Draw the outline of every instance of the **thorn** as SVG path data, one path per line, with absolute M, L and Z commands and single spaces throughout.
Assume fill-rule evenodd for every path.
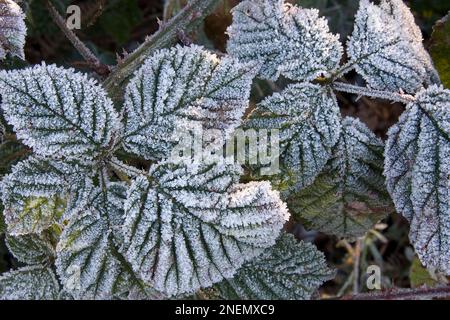
M 177 36 L 179 40 L 180 40 L 182 44 L 186 46 L 190 46 L 192 43 L 192 41 L 183 30 L 179 29 L 177 31 Z
M 166 26 L 166 22 L 165 21 L 160 19 L 157 16 L 157 23 L 159 27 L 159 30 L 163 30 Z
M 355 100 L 355 102 L 357 102 L 364 96 L 362 95 L 358 95 Z

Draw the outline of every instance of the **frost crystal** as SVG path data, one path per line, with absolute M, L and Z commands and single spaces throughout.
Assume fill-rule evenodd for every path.
M 76 72 L 72 69 L 65 69 L 52 65 L 48 66 L 41 64 L 24 70 L 4 71 L 0 72 L 0 93 L 2 97 L 2 107 L 6 120 L 13 126 L 18 138 L 23 139 L 24 143 L 33 148 L 35 153 L 48 156 L 82 156 L 88 158 L 93 158 L 110 146 L 119 126 L 118 116 L 114 110 L 112 102 L 96 81 L 81 73 Z
M 76 177 L 78 173 L 82 174 L 84 168 L 76 162 L 67 162 L 48 160 L 37 157 L 32 157 L 17 164 L 12 168 L 12 172 L 8 175 L 4 177 L 1 183 L 2 202 L 5 207 L 4 213 L 9 233 L 15 235 L 31 233 L 39 233 L 54 223 L 58 221 L 65 209 L 66 198 L 69 188 L 73 189 L 77 189 Z
M 327 267 L 324 255 L 316 249 L 314 245 L 302 241 L 298 243 L 293 236 L 288 234 L 283 234 L 277 241 L 276 245 L 268 249 L 259 257 L 253 261 L 246 263 L 233 278 L 224 280 L 217 285 L 222 297 L 229 299 L 292 299 L 301 300 L 310 299 L 315 290 L 324 282 L 335 277 L 335 272 Z
M 231 277 L 242 264 L 260 254 L 264 249 L 273 245 L 289 215 L 284 204 L 280 201 L 278 193 L 272 190 L 269 183 L 265 182 L 238 183 L 240 169 L 235 166 L 216 165 L 180 166 L 163 162 L 150 168 L 150 177 L 140 176 L 135 180 L 129 190 L 125 206 L 126 217 L 123 229 L 125 240 L 123 250 L 125 256 L 142 279 L 155 288 L 169 295 L 174 295 L 193 292 L 201 287 L 207 287 L 227 277 Z
M 0 300 L 55 300 L 58 298 L 59 286 L 55 276 L 53 272 L 50 268 L 38 265 L 39 266 L 24 267 L 14 271 L 11 271 L 0 276 Z
M 323 74 L 328 75 L 336 69 L 341 59 L 342 49 L 338 36 L 332 35 L 329 31 L 326 19 L 320 17 L 317 9 L 304 9 L 284 3 L 284 0 L 248 0 L 242 2 L 233 9 L 233 23 L 227 30 L 230 37 L 227 47 L 228 53 L 244 62 L 258 62 L 261 67 L 259 77 L 275 80 L 281 75 L 294 80 L 311 80 Z
M 383 143 L 359 120 L 351 118 L 344 118 L 340 139 L 333 149 L 332 156 L 325 168 L 312 185 L 291 196 L 288 202 L 290 208 L 295 212 L 297 216 L 305 219 L 311 224 L 312 228 L 329 234 L 333 234 L 342 237 L 360 237 L 388 213 L 390 208 L 390 200 L 384 185 L 383 168 Z
M 13 0 L 1 0 L 0 3 L 0 60 L 5 59 L 7 53 L 25 60 L 24 50 L 26 31 L 25 16 L 20 7 Z
M 36 264 L 44 264 L 49 262 L 55 255 L 53 246 L 49 239 L 48 240 L 49 235 L 43 234 L 40 235 L 36 234 L 26 234 L 28 235 L 14 236 L 6 236 L 6 243 L 9 250 L 18 261 L 31 265 Z
M 418 93 L 415 102 L 408 105 L 406 110 L 400 118 L 399 123 L 389 130 L 385 154 L 385 172 L 388 190 L 393 198 L 397 211 L 406 217 L 410 223 L 410 238 L 421 261 L 425 266 L 437 268 L 450 275 L 450 179 L 450 90 L 433 86 Z
M 280 147 L 280 157 L 284 166 L 295 175 L 296 183 L 296 190 L 310 184 L 323 168 L 330 156 L 332 148 L 338 140 L 341 126 L 340 121 L 340 113 L 335 96 L 328 88 L 308 83 L 292 84 L 280 93 L 276 93 L 261 102 L 245 124 L 246 127 L 262 129 L 279 129 Z
M 382 0 L 379 6 L 372 3 L 368 0 L 361 0 L 360 7 L 355 19 L 355 27 L 348 43 L 348 53 L 352 62 L 356 64 L 356 69 L 364 78 L 370 87 L 381 90 L 396 91 L 402 90 L 411 93 L 415 93 L 424 85 L 440 82 L 431 60 L 422 43 L 422 35 L 420 29 L 414 22 L 414 18 L 409 9 L 401 0 Z
M 255 73 L 255 68 L 247 64 L 242 64 L 228 57 L 221 60 L 214 55 L 197 46 L 184 47 L 178 46 L 169 50 L 165 49 L 159 51 L 147 60 L 128 85 L 125 95 L 125 104 L 126 116 L 124 146 L 127 150 L 142 156 L 147 159 L 166 158 L 176 142 L 173 137 L 174 129 L 187 129 L 193 121 L 206 129 L 217 129 L 226 134 L 230 134 L 239 123 L 248 104 L 251 83 Z

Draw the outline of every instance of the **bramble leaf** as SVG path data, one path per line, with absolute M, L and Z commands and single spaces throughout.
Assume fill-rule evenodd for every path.
M 0 276 L 0 300 L 55 300 L 58 298 L 59 286 L 53 271 L 48 267 L 37 265 L 38 266 L 25 267 L 5 273 Z
M 13 235 L 18 235 L 30 233 L 39 233 L 58 221 L 66 209 L 67 200 L 70 200 L 75 193 L 69 194 L 69 189 L 73 189 L 77 190 L 79 185 L 79 175 L 86 174 L 86 168 L 83 163 L 74 160 L 65 162 L 57 160 L 50 160 L 37 157 L 32 157 L 18 163 L 12 168 L 12 172 L 3 178 L 1 184 L 2 202 L 5 207 L 3 211 L 8 228 L 8 232 Z
M 109 189 L 104 192 L 97 189 L 92 190 L 90 201 L 84 208 L 80 208 L 78 213 L 71 216 L 68 224 L 61 235 L 57 248 L 56 268 L 65 290 L 76 299 L 108 299 L 117 298 L 127 294 L 133 287 L 137 285 L 137 281 L 133 276 L 130 268 L 114 243 L 112 232 L 114 227 L 107 218 L 108 210 L 116 204 L 116 200 L 111 200 Z
M 252 66 L 242 64 L 228 57 L 221 59 L 198 46 L 183 47 L 177 46 L 169 50 L 165 49 L 159 51 L 145 61 L 144 65 L 137 71 L 127 87 L 125 95 L 125 135 L 123 143 L 126 150 L 137 154 L 147 159 L 159 159 L 167 157 L 172 148 L 179 139 L 175 134 L 175 129 L 187 128 L 193 123 L 199 124 L 202 129 L 219 129 L 225 134 L 230 134 L 239 123 L 248 104 L 251 83 L 255 72 Z
M 125 206 L 126 219 L 123 227 L 124 237 L 123 253 L 140 277 L 154 288 L 171 296 L 186 293 L 191 293 L 202 287 L 208 287 L 226 277 L 231 277 L 242 264 L 261 253 L 264 249 L 273 245 L 289 215 L 277 192 L 272 190 L 269 183 L 265 182 L 238 183 L 240 168 L 233 165 L 178 165 L 163 162 L 150 168 L 149 176 L 138 176 L 129 190 Z
M 357 72 L 362 75 L 371 88 L 397 92 L 401 90 L 410 93 L 414 93 L 424 86 L 439 82 L 439 77 L 433 66 L 430 56 L 423 47 L 421 31 L 414 21 L 414 17 L 402 0 L 382 0 L 380 5 L 376 5 L 367 0 L 362 0 L 355 19 L 355 27 L 348 43 L 348 54 L 355 66 Z
M 284 0 L 248 0 L 242 2 L 232 9 L 233 22 L 227 31 L 230 37 L 227 46 L 227 53 L 243 62 L 257 62 L 260 66 L 259 77 L 268 79 L 275 80 L 281 75 L 291 79 L 300 81 L 311 80 L 322 75 L 328 75 L 336 70 L 342 55 L 342 47 L 339 41 L 339 37 L 331 34 L 325 18 L 319 18 L 319 12 L 315 9 L 305 9 L 285 3 Z
M 26 69 L 0 72 L 0 91 L 5 119 L 13 126 L 18 138 L 31 147 L 36 154 L 48 156 L 74 156 L 92 159 L 109 150 L 114 143 L 115 136 L 120 127 L 119 121 L 111 100 L 107 97 L 106 93 L 95 80 L 73 70 L 49 65 L 42 64 Z
M 52 244 L 49 240 L 47 236 L 43 234 L 28 234 L 26 235 L 14 236 L 6 235 L 6 243 L 9 250 L 18 261 L 28 264 L 32 265 L 37 264 L 44 264 L 49 262 L 55 255 L 55 251 Z
M 389 130 L 385 153 L 385 175 L 387 179 L 387 187 L 397 209 L 410 223 L 410 239 L 422 263 L 427 267 L 433 267 L 450 275 L 450 215 L 450 128 L 450 91 L 436 86 L 433 86 L 416 94 L 416 101 L 409 104 L 406 110 L 401 116 L 399 122 Z
M 323 282 L 333 279 L 336 273 L 327 266 L 324 256 L 313 244 L 301 241 L 299 242 L 291 235 L 287 234 L 283 234 L 277 241 L 276 245 L 268 249 L 260 256 L 253 261 L 247 262 L 237 273 L 233 278 L 225 280 L 216 285 L 223 299 L 278 299 L 285 300 L 290 299 L 301 300 L 310 299 L 312 295 Z
M 288 205 L 298 218 L 306 219 L 313 229 L 329 234 L 350 238 L 362 236 L 377 222 L 383 218 L 389 213 L 391 206 L 390 198 L 385 188 L 383 173 L 383 143 L 359 120 L 352 118 L 345 118 L 343 121 L 341 135 L 324 170 L 316 179 L 312 185 L 292 195 L 288 201 Z
M 25 15 L 19 5 L 17 5 L 13 0 L 2 0 L 0 3 L 0 60 L 4 60 L 8 53 L 25 60 L 24 49 L 26 32 Z
M 340 113 L 334 93 L 329 88 L 307 83 L 291 84 L 280 93 L 276 93 L 262 101 L 244 124 L 245 128 L 266 129 L 278 129 L 280 142 L 280 158 L 283 165 L 295 174 L 295 190 L 310 185 L 323 168 L 331 154 L 331 149 L 338 140 L 341 127 L 340 120 Z

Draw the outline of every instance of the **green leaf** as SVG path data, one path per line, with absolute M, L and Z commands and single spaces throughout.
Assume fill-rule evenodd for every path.
M 306 9 L 288 4 L 283 0 L 248 0 L 242 2 L 232 9 L 233 24 L 226 30 L 230 37 L 227 46 L 227 53 L 243 62 L 257 62 L 260 67 L 259 76 L 266 79 L 277 80 L 282 75 L 292 80 L 303 81 L 311 80 L 323 75 L 329 75 L 338 67 L 342 54 L 342 46 L 339 41 L 339 37 L 330 33 L 326 18 L 319 18 L 319 12 L 315 9 Z
M 221 59 L 198 46 L 183 47 L 177 46 L 169 50 L 165 49 L 159 51 L 145 61 L 144 65 L 137 71 L 127 87 L 125 95 L 125 104 L 126 116 L 124 146 L 126 150 L 137 154 L 147 159 L 158 159 L 168 157 L 173 147 L 184 133 L 176 130 L 187 130 L 193 126 L 199 125 L 201 129 L 217 129 L 226 135 L 232 132 L 239 123 L 249 102 L 250 88 L 255 68 L 240 63 L 228 57 Z
M 334 278 L 335 272 L 326 265 L 325 257 L 314 245 L 302 241 L 298 242 L 292 235 L 287 234 L 283 234 L 274 246 L 266 250 L 263 254 L 253 261 L 247 262 L 237 273 L 233 278 L 224 280 L 216 286 L 219 291 L 222 298 L 229 299 L 248 299 L 257 300 L 266 299 L 271 300 L 276 299 L 285 300 L 289 299 L 298 300 L 310 299 L 312 295 L 320 286 L 324 282 Z
M 420 29 L 415 23 L 414 18 L 408 7 L 400 0 L 382 0 L 379 6 L 367 0 L 362 0 L 355 18 L 355 27 L 348 43 L 348 54 L 358 73 L 362 75 L 370 87 L 381 90 L 397 92 L 402 91 L 414 93 L 424 86 L 440 82 L 439 77 L 433 66 L 431 59 L 422 44 L 422 35 Z
M 424 267 L 422 265 L 420 261 L 421 260 L 416 257 L 414 257 L 414 259 L 412 263 L 409 275 L 411 286 L 413 288 L 421 287 L 422 286 L 433 287 L 439 284 L 439 282 L 431 276 L 428 270 Z
M 435 66 L 439 74 L 443 84 L 446 88 L 450 88 L 450 13 L 434 24 L 431 42 L 429 49 Z
M 26 234 L 28 235 L 14 236 L 6 236 L 6 243 L 9 250 L 18 261 L 31 265 L 36 264 L 44 264 L 49 262 L 53 259 L 55 255 L 55 251 L 52 244 L 49 239 L 49 234 Z
M 312 185 L 291 196 L 288 202 L 290 209 L 294 212 L 297 219 L 305 219 L 313 229 L 329 234 L 351 238 L 361 236 L 392 210 L 389 196 L 385 188 L 385 181 L 383 175 L 383 143 L 359 120 L 352 118 L 343 119 L 341 135 L 324 170 L 316 179 Z
M 59 289 L 59 285 L 53 272 L 50 268 L 38 265 L 37 266 L 25 267 L 5 273 L 0 276 L 0 300 L 56 300 L 58 297 Z
M 12 172 L 8 175 L 4 177 L 1 183 L 2 199 L 4 207 L 4 214 L 9 233 L 14 235 L 18 235 L 30 233 L 39 233 L 58 221 L 61 217 L 66 207 L 66 201 L 71 198 L 68 194 L 70 189 L 77 189 L 79 184 L 79 178 L 78 174 L 84 175 L 86 170 L 84 166 L 81 162 L 73 161 L 63 162 L 59 160 L 50 160 L 37 157 L 32 157 L 17 164 L 12 168 Z
M 88 77 L 71 69 L 66 69 L 53 65 L 47 66 L 43 64 L 26 69 L 0 72 L 0 93 L 2 97 L 2 107 L 6 121 L 13 126 L 18 138 L 33 149 L 36 154 L 47 156 L 75 156 L 87 158 L 94 158 L 107 151 L 114 143 L 115 136 L 120 127 L 118 116 L 114 109 L 112 102 L 101 87 L 95 80 Z
M 341 127 L 340 120 L 340 113 L 334 93 L 327 87 L 307 83 L 291 84 L 280 93 L 276 93 L 262 101 L 244 124 L 245 128 L 264 129 L 278 129 L 280 142 L 280 159 L 285 169 L 295 175 L 295 189 L 297 190 L 311 184 L 315 178 L 322 170 L 331 154 L 331 149 L 338 140 Z
M 449 190 L 450 162 L 450 90 L 433 86 L 416 94 L 416 100 L 408 105 L 406 111 L 402 114 L 398 123 L 389 130 L 385 153 L 385 175 L 387 179 L 387 187 L 398 212 L 404 216 L 410 223 L 410 230 L 409 237 L 422 263 L 428 268 L 433 267 L 446 274 L 450 275 L 450 214 L 450 194 Z
M 201 164 L 179 165 L 162 162 L 150 168 L 148 177 L 141 175 L 134 180 L 128 192 L 125 208 L 126 218 L 123 226 L 124 238 L 123 253 L 133 268 L 147 284 L 170 296 L 191 293 L 200 288 L 208 287 L 226 277 L 231 277 L 242 264 L 261 253 L 264 249 L 273 245 L 289 215 L 277 192 L 273 191 L 267 182 L 238 183 L 240 168 L 233 165 L 207 165 Z

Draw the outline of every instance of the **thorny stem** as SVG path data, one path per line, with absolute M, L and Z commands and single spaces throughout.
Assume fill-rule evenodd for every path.
M 104 82 L 104 86 L 110 95 L 115 100 L 121 100 L 124 86 L 131 75 L 142 65 L 143 61 L 157 50 L 172 45 L 177 41 L 180 30 L 187 34 L 190 32 L 202 21 L 204 17 L 211 13 L 216 6 L 221 0 L 192 0 L 175 16 L 166 23 L 163 23 L 160 28 L 156 33 L 149 37 L 132 53 L 131 53 L 115 67 L 115 69 Z
M 110 71 L 109 67 L 101 63 L 98 59 L 92 52 L 77 36 L 73 31 L 68 28 L 64 19 L 59 13 L 56 9 L 51 3 L 50 0 L 46 0 L 45 4 L 51 16 L 55 23 L 60 29 L 80 54 L 87 62 L 94 71 L 100 75 L 106 76 Z
M 409 289 L 393 289 L 385 290 L 380 292 L 372 293 L 366 293 L 354 295 L 345 296 L 340 299 L 343 300 L 400 300 L 423 299 L 442 299 L 450 297 L 450 286 L 441 286 L 443 287 L 429 288 L 423 287 L 419 288 Z
M 367 96 L 375 98 L 379 98 L 407 104 L 416 100 L 414 97 L 410 95 L 392 92 L 382 91 L 372 89 L 365 87 L 357 86 L 340 82 L 335 82 L 331 85 L 334 90 L 349 93 L 356 94 L 360 96 Z

